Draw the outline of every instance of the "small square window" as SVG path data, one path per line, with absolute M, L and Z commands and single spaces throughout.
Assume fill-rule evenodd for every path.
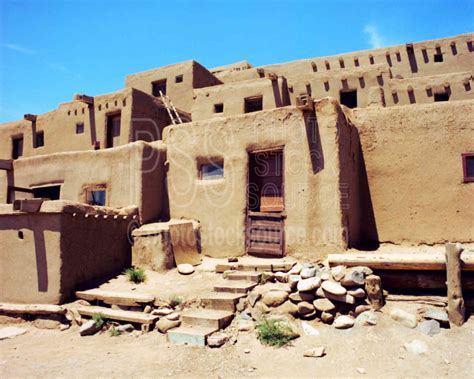
M 434 96 L 434 101 L 436 102 L 440 102 L 449 101 L 449 97 L 450 97 L 448 92 L 444 92 L 440 93 L 435 93 Z
M 474 152 L 472 153 L 468 153 L 462 154 L 463 173 L 464 181 L 465 183 L 470 182 L 474 182 Z
M 76 134 L 80 134 L 84 133 L 84 123 L 76 123 Z
M 178 83 L 182 83 L 183 81 L 183 75 L 177 75 L 175 78 L 175 82 Z
M 44 132 L 42 131 L 38 132 L 36 132 L 35 148 L 41 147 L 44 146 Z
M 166 95 L 167 83 L 166 85 L 167 80 L 165 79 L 164 79 L 152 83 L 152 92 L 153 96 L 157 97 L 161 96 L 161 92 L 164 95 Z
M 106 189 L 104 188 L 96 188 L 94 189 L 88 189 L 86 193 L 86 203 L 90 205 L 105 206 L 106 204 Z
M 220 179 L 224 177 L 224 163 L 223 161 L 221 162 L 214 162 L 203 164 L 200 166 L 199 171 L 199 178 L 202 180 L 211 180 Z
M 245 106 L 244 110 L 246 114 L 247 113 L 253 112 L 260 111 L 263 109 L 263 97 L 261 96 L 256 96 L 254 97 L 244 98 Z
M 222 103 L 218 103 L 220 104 L 214 104 L 214 113 L 223 113 L 224 109 L 224 104 Z

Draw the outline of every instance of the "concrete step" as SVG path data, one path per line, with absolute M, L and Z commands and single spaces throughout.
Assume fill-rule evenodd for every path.
M 155 302 L 155 297 L 148 294 L 144 294 L 129 292 L 120 292 L 110 291 L 98 289 L 92 289 L 85 291 L 76 291 L 76 296 L 77 298 L 89 301 L 94 301 L 98 300 L 110 305 L 131 306 L 140 306 Z
M 245 294 L 257 285 L 257 283 L 253 282 L 245 281 L 229 280 L 214 286 L 214 291 L 219 292 L 237 293 L 241 293 Z
M 234 316 L 233 312 L 223 310 L 201 309 L 195 309 L 186 311 L 181 314 L 182 324 L 183 327 L 205 327 L 209 328 L 222 329 L 229 325 L 232 320 Z
M 219 263 L 215 266 L 215 270 L 218 274 L 228 270 L 245 271 L 270 272 L 274 272 L 281 271 L 286 272 L 290 270 L 297 262 L 285 262 L 281 261 L 277 262 L 273 262 L 269 261 L 269 262 L 242 263 Z
M 205 346 L 207 342 L 207 337 L 219 329 L 212 327 L 200 327 L 180 326 L 180 327 L 172 329 L 167 332 L 167 336 L 169 341 L 180 345 L 184 345 Z
M 254 271 L 236 271 L 231 273 L 227 274 L 226 279 L 231 280 L 240 280 L 258 283 L 262 274 L 258 272 Z
M 210 309 L 223 310 L 232 312 L 236 312 L 236 304 L 238 303 L 239 299 L 245 297 L 245 294 L 236 293 L 218 292 L 212 292 L 206 295 L 201 298 L 201 302 L 204 307 Z

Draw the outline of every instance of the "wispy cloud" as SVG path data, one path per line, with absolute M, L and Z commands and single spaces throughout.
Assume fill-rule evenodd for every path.
M 47 64 L 53 69 L 67 73 L 70 73 L 71 71 L 65 65 L 60 62 L 51 62 Z
M 380 33 L 377 26 L 373 24 L 366 24 L 364 28 L 364 32 L 368 37 L 368 42 L 372 49 L 373 48 L 379 48 L 384 46 L 385 44 L 385 39 Z
M 36 51 L 27 48 L 16 44 L 12 44 L 4 43 L 3 46 L 8 49 L 19 52 L 19 53 L 31 55 L 36 54 Z

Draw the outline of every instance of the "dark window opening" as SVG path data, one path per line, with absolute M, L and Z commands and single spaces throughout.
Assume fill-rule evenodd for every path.
M 345 64 L 343 59 L 341 59 L 343 58 L 339 59 L 340 68 L 345 68 Z
M 23 136 L 19 137 L 16 137 L 12 139 L 12 159 L 17 159 L 23 155 Z
M 443 54 L 441 53 L 436 53 L 434 56 L 434 62 L 437 63 L 443 62 Z
M 21 241 L 22 240 L 24 239 L 24 235 L 23 231 L 18 231 L 18 237 Z
M 356 56 L 354 59 L 354 64 L 357 68 L 359 65 L 359 60 Z
M 317 66 L 315 62 L 313 62 L 311 63 L 313 72 L 317 72 Z
M 84 123 L 76 123 L 76 134 L 80 134 L 84 133 Z
M 44 132 L 42 131 L 40 132 L 36 132 L 35 147 L 36 148 L 44 146 Z
M 357 90 L 352 90 L 348 91 L 340 92 L 340 103 L 348 107 L 349 108 L 356 108 L 357 106 Z
M 474 182 L 474 153 L 466 153 L 462 155 L 463 170 L 464 182 Z
M 120 134 L 121 114 L 115 114 L 107 116 L 106 137 L 106 144 L 105 148 L 110 148 L 118 145 L 120 141 Z
M 177 75 L 175 78 L 175 82 L 178 83 L 182 83 L 183 81 L 183 75 Z
M 448 92 L 443 92 L 441 93 L 435 93 L 434 96 L 434 100 L 435 102 L 439 102 L 448 101 L 450 96 Z
M 59 200 L 60 198 L 60 190 L 61 186 L 59 185 L 54 185 L 52 186 L 48 186 L 42 187 L 32 188 L 33 194 L 35 198 L 46 198 L 52 200 Z
M 325 61 L 325 64 L 326 70 L 330 70 L 330 63 L 327 61 Z
M 259 96 L 255 97 L 250 97 L 245 99 L 245 113 L 260 111 L 263 109 L 263 98 L 262 96 Z
M 374 59 L 374 58 L 371 54 L 369 57 L 369 61 L 372 66 L 375 62 Z
M 95 189 L 87 190 L 86 195 L 86 203 L 90 205 L 105 206 L 106 204 L 106 190 L 103 188 L 99 189 Z
M 214 113 L 223 113 L 224 109 L 224 104 L 222 103 L 218 103 L 220 104 L 214 104 Z
M 203 164 L 199 167 L 199 179 L 204 180 L 211 180 L 220 179 L 224 177 L 224 162 L 222 161 L 220 162 L 214 162 Z
M 157 97 L 161 96 L 160 92 L 164 95 L 166 95 L 167 85 L 167 80 L 165 79 L 157 81 L 156 81 L 152 83 L 152 92 L 153 96 Z

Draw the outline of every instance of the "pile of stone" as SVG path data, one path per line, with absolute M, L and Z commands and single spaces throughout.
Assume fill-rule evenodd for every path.
M 367 267 L 352 267 L 338 266 L 330 268 L 321 264 L 306 264 L 296 264 L 288 273 L 278 272 L 273 274 L 267 273 L 265 278 L 271 282 L 255 288 L 248 296 L 249 312 L 254 320 L 258 320 L 268 314 L 289 314 L 294 317 L 305 320 L 318 319 L 327 324 L 333 324 L 335 328 L 343 329 L 352 327 L 356 322 L 365 325 L 375 325 L 377 321 L 376 316 L 368 300 L 365 288 L 367 277 L 373 274 L 371 269 Z

